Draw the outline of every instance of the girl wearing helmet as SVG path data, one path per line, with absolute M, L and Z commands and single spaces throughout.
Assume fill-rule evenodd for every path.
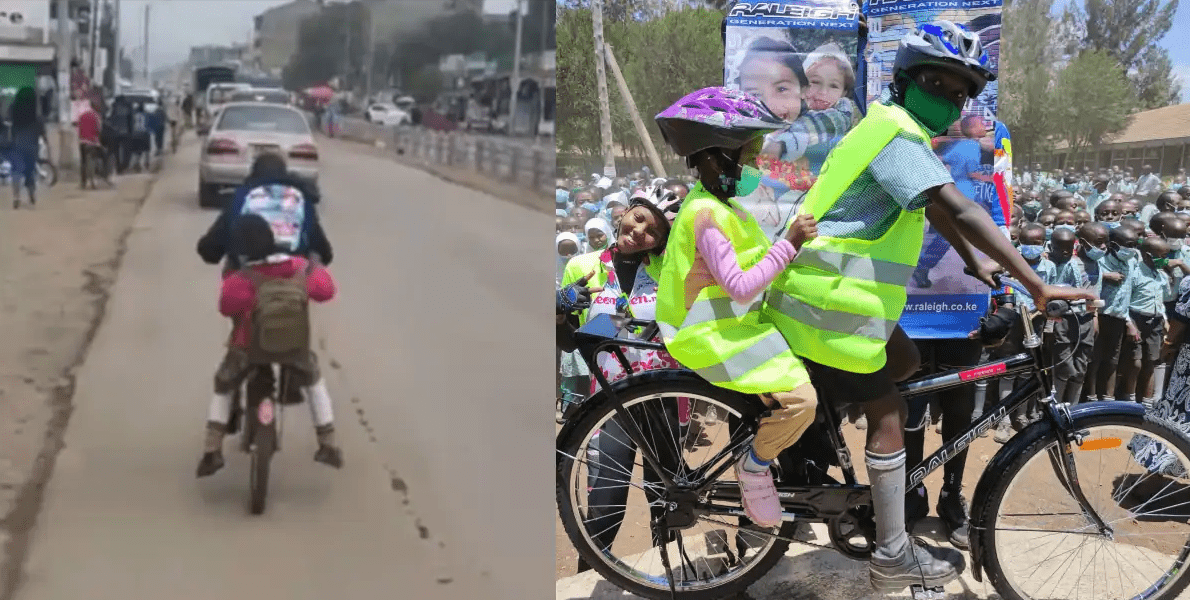
M 794 257 L 803 241 L 815 237 L 815 221 L 809 215 L 797 221 L 783 240 L 771 245 L 753 216 L 732 198 L 749 194 L 759 185 L 760 171 L 752 167 L 766 133 L 787 126 L 763 104 L 743 91 L 709 87 L 689 94 L 655 117 L 666 141 L 699 174 L 699 180 L 689 192 L 675 220 L 659 282 L 656 317 L 670 354 L 712 384 L 739 392 L 760 395 L 773 410 L 762 419 L 751 449 L 734 465 L 747 518 L 764 527 L 780 526 L 782 513 L 769 466 L 782 450 L 796 442 L 813 420 L 817 399 L 804 365 L 773 326 L 760 322 L 760 295 Z
M 895 384 L 917 373 L 921 358 L 913 342 L 897 324 L 906 303 L 906 285 L 920 257 L 926 218 L 949 241 L 978 278 L 994 286 L 992 274 L 1004 268 L 1025 285 L 1040 305 L 1050 299 L 1094 298 L 1087 290 L 1047 286 L 1015 250 L 985 209 L 959 192 L 946 168 L 931 147 L 931 140 L 958 120 L 962 107 L 995 78 L 977 35 L 949 21 L 934 20 L 902 38 L 894 65 L 894 80 L 881 100 L 872 104 L 866 116 L 835 147 L 798 212 L 818 219 L 818 236 L 801 249 L 798 257 L 773 283 L 762 310 L 814 372 L 817 383 L 833 391 L 828 400 L 862 405 L 867 421 L 866 458 L 878 535 L 869 568 L 871 585 L 882 592 L 895 592 L 915 584 L 938 587 L 956 578 L 963 558 L 957 551 L 911 543 L 905 528 L 906 473 L 904 435 L 907 405 Z M 975 248 L 993 260 L 979 260 Z
M 613 243 L 606 249 L 578 256 L 570 260 L 562 277 L 557 314 L 557 344 L 565 352 L 575 351 L 573 333 L 586 321 L 599 314 L 623 315 L 645 320 L 654 320 L 661 259 L 670 231 L 671 221 L 681 203 L 674 194 L 663 189 L 655 189 L 648 193 L 639 192 L 633 196 L 615 231 Z M 623 506 L 627 503 L 628 487 L 614 482 L 618 477 L 599 476 L 600 469 L 611 472 L 636 462 L 636 448 L 618 420 L 613 418 L 592 440 L 590 447 L 598 452 L 598 458 L 589 458 L 590 479 L 588 528 L 600 547 L 608 547 L 614 541 L 624 516 Z M 625 355 L 635 371 L 680 367 L 667 352 L 624 348 Z M 608 382 L 614 382 L 627 376 L 617 359 L 604 353 L 600 358 L 599 367 Z M 697 431 L 681 433 L 692 444 L 708 445 L 709 441 Z M 690 420 L 688 407 L 679 406 L 679 425 L 696 426 L 696 421 Z M 581 298 L 590 298 L 589 308 L 577 307 L 572 299 Z M 593 378 L 583 396 L 598 390 Z M 650 471 L 646 470 L 648 480 L 657 481 Z

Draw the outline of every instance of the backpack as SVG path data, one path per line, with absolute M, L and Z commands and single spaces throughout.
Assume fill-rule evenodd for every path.
M 252 284 L 255 290 L 256 302 L 251 314 L 247 353 L 250 364 L 292 364 L 306 359 L 310 350 L 310 326 L 308 304 L 307 280 L 312 268 L 312 263 L 307 263 L 307 267 L 291 277 L 268 277 L 248 267 L 242 271 Z

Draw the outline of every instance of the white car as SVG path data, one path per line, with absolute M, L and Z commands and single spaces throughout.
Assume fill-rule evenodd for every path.
M 411 118 L 408 112 L 401 110 L 393 104 L 380 103 L 376 103 L 369 106 L 365 114 L 367 121 L 384 125 L 406 125 L 411 123 Z
M 246 178 L 256 157 L 265 152 L 277 153 L 284 157 L 291 174 L 316 186 L 319 173 L 319 153 L 306 117 L 295 108 L 278 104 L 259 102 L 231 102 L 220 107 L 215 117 L 209 137 L 203 144 L 199 165 L 199 206 L 204 207 L 219 206 L 223 189 L 240 185 Z

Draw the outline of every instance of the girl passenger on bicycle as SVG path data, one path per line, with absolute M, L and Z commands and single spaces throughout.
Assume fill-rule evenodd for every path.
M 796 219 L 783 240 L 771 245 L 753 216 L 732 198 L 751 194 L 760 183 L 760 173 L 753 165 L 767 133 L 781 129 L 787 125 L 758 100 L 743 92 L 719 87 L 701 89 L 686 96 L 655 117 L 665 139 L 699 174 L 699 182 L 690 190 L 674 224 L 658 286 L 657 319 L 669 351 L 680 362 L 714 385 L 739 392 L 762 395 L 773 411 L 763 418 L 751 447 L 735 466 L 743 506 L 749 519 L 765 528 L 780 525 L 782 513 L 769 466 L 781 451 L 797 441 L 814 419 L 817 399 L 806 368 L 773 325 L 760 322 L 761 294 L 792 260 L 803 242 L 816 236 L 816 221 L 808 215 Z

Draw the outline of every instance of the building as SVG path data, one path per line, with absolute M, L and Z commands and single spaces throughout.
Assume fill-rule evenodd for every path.
M 248 59 L 250 48 L 247 44 L 234 44 L 229 46 L 221 45 L 208 45 L 191 47 L 188 62 L 191 67 L 200 66 L 209 64 L 231 62 L 241 63 Z
M 19 87 L 36 87 L 39 77 L 56 77 L 55 58 L 56 22 L 51 21 L 49 1 L 15 1 L 0 2 L 0 104 L 7 105 L 4 99 L 12 97 Z
M 1014 159 L 1014 163 L 1024 165 L 1041 163 L 1044 169 L 1074 169 L 1108 167 L 1114 166 L 1131 167 L 1138 173 L 1142 165 L 1149 164 L 1160 173 L 1166 175 L 1176 173 L 1178 168 L 1190 168 L 1190 104 L 1180 104 L 1136 113 L 1128 128 L 1105 143 L 1085 151 L 1073 153 L 1063 144 L 1051 153 Z
M 313 0 L 295 0 L 286 4 L 269 9 L 255 17 L 254 38 L 254 59 L 257 67 L 268 72 L 277 72 L 285 67 L 292 55 L 296 52 L 300 28 L 303 20 L 319 12 L 320 8 L 319 3 Z

